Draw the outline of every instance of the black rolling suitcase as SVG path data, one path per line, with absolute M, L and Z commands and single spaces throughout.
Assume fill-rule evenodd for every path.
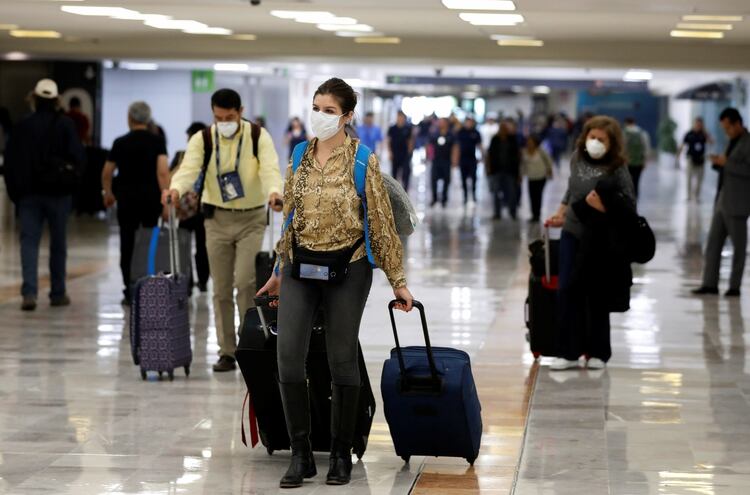
M 278 384 L 278 367 L 276 351 L 276 310 L 268 308 L 269 297 L 255 299 L 257 307 L 249 310 L 245 316 L 236 353 L 236 358 L 248 388 L 249 402 L 249 417 L 252 447 L 260 440 L 270 454 L 278 450 L 289 450 L 290 446 Z M 311 441 L 313 450 L 326 452 L 330 450 L 330 414 L 331 378 L 328 365 L 323 324 L 318 316 L 311 338 L 307 363 L 307 369 L 311 406 Z M 360 458 L 364 455 L 375 411 L 375 401 L 367 373 L 361 347 L 359 353 L 359 364 L 363 390 L 360 396 L 360 411 L 353 448 L 355 454 Z M 243 412 L 243 443 L 247 444 L 244 435 L 244 416 Z
M 526 325 L 528 330 L 527 337 L 531 351 L 536 359 L 542 356 L 556 356 L 557 301 L 558 291 L 558 276 L 559 240 L 549 240 L 549 229 L 545 228 L 543 239 L 535 241 L 529 245 L 531 270 L 529 281 L 529 292 L 526 301 L 525 313 Z

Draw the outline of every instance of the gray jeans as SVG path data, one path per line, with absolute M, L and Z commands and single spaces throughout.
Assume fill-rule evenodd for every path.
M 291 276 L 291 266 L 287 265 L 283 272 L 279 301 L 277 350 L 278 354 L 279 380 L 283 383 L 298 383 L 306 380 L 306 361 L 315 313 L 318 307 L 322 307 L 325 319 L 325 335 L 329 366 L 334 384 L 346 386 L 360 386 L 360 377 L 358 363 L 358 337 L 360 323 L 372 282 L 372 269 L 366 257 L 351 264 L 346 280 L 337 284 L 324 282 L 295 280 Z
M 705 264 L 703 276 L 703 287 L 717 287 L 719 282 L 721 255 L 727 236 L 731 239 L 734 248 L 729 287 L 733 289 L 740 289 L 745 264 L 747 243 L 747 217 L 741 216 L 730 216 L 725 213 L 717 205 L 712 221 L 709 233 L 705 256 Z

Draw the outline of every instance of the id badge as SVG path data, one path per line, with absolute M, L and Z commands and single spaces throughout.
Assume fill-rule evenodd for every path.
M 236 172 L 230 172 L 220 176 L 219 183 L 223 202 L 229 202 L 238 199 L 244 198 L 244 191 L 239 174 Z
M 314 280 L 329 281 L 329 268 L 325 266 L 316 265 L 300 263 L 300 278 Z

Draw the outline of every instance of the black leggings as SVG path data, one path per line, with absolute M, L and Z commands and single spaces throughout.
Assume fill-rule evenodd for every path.
M 536 221 L 540 220 L 543 192 L 546 183 L 546 179 L 533 180 L 529 179 L 528 182 L 528 188 L 533 220 Z
M 277 351 L 280 383 L 300 383 L 306 380 L 306 362 L 315 313 L 319 306 L 323 308 L 325 320 L 325 335 L 329 366 L 334 384 L 344 386 L 360 386 L 360 377 L 358 363 L 358 337 L 360 323 L 372 282 L 372 269 L 366 257 L 351 264 L 346 280 L 337 284 L 324 282 L 296 280 L 291 277 L 291 268 L 288 264 L 283 271 L 279 302 Z

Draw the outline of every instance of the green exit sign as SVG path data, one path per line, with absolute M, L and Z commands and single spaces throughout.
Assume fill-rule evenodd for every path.
M 192 89 L 194 93 L 202 93 L 214 91 L 214 71 L 210 70 L 194 70 L 192 73 Z

